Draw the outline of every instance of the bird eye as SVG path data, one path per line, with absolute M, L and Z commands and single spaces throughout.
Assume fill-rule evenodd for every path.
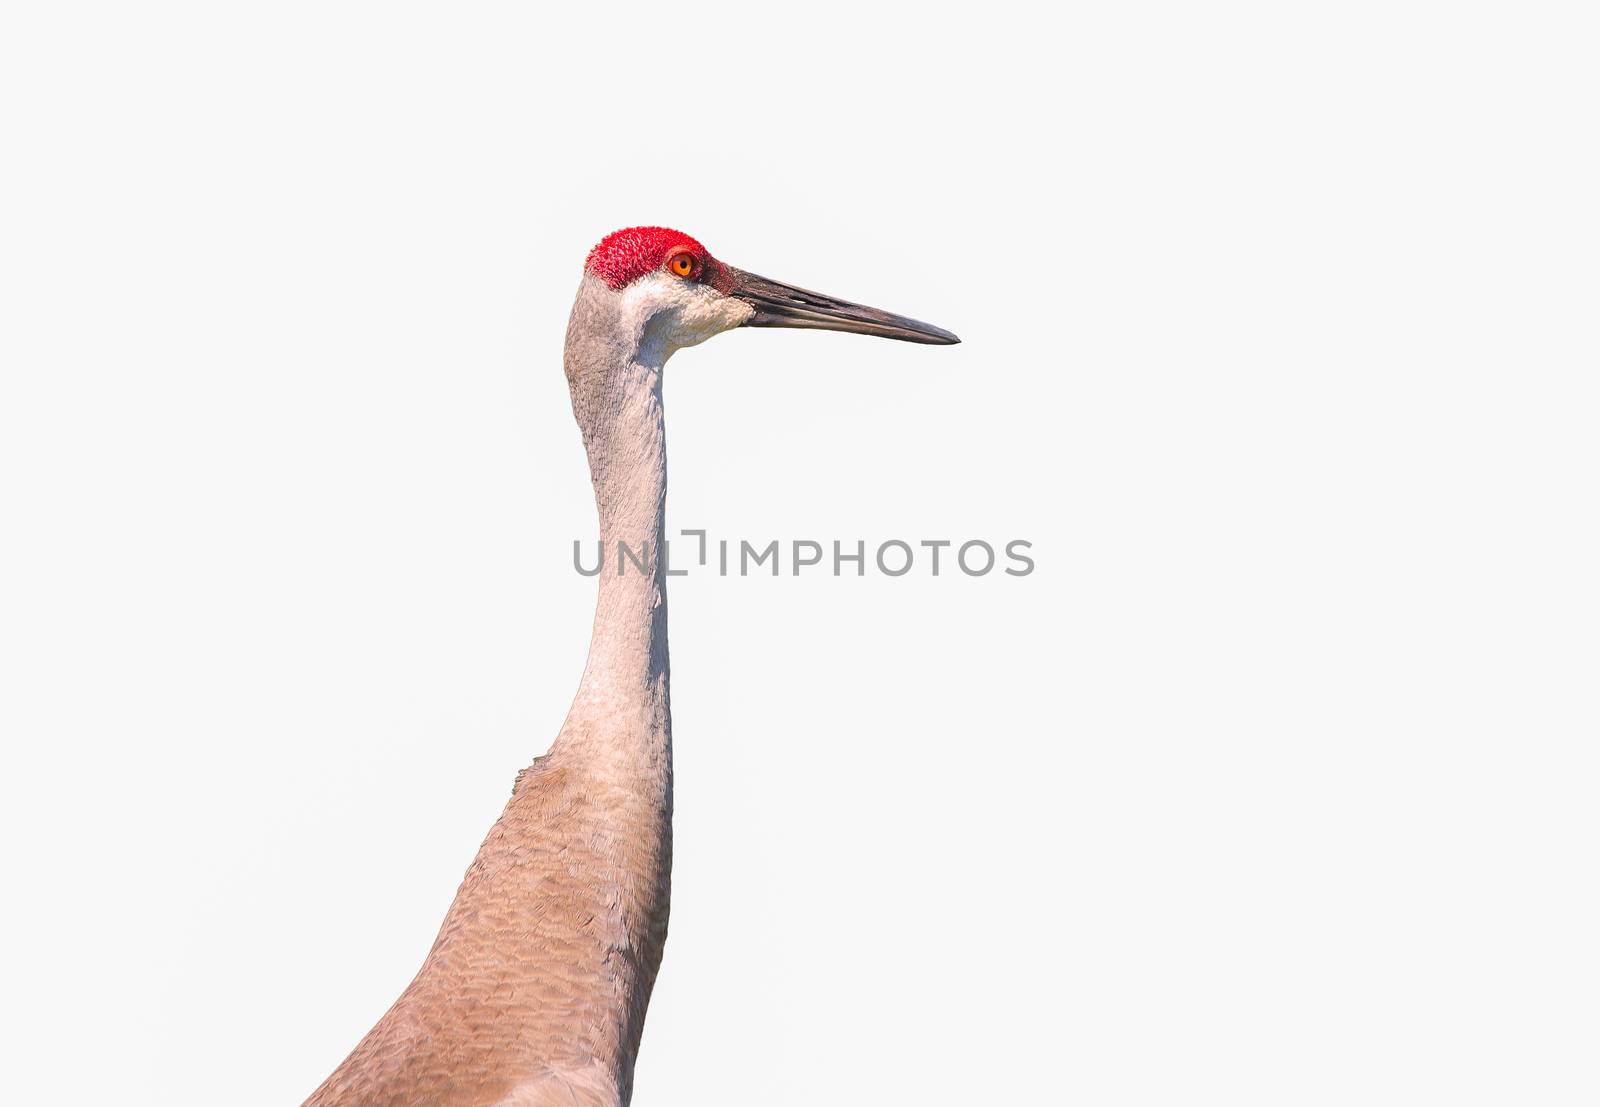
M 686 253 L 681 253 L 674 257 L 669 263 L 670 270 L 680 277 L 688 277 L 694 269 L 694 260 L 692 256 Z

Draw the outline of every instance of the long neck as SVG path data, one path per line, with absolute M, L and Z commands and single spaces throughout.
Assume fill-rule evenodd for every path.
M 666 485 L 665 438 L 661 385 L 663 356 L 628 343 L 598 341 L 575 321 L 568 335 L 567 361 L 574 402 L 588 456 L 597 505 L 603 561 L 588 661 L 572 709 L 555 747 L 641 769 L 670 772 L 670 719 L 665 578 L 662 550 Z

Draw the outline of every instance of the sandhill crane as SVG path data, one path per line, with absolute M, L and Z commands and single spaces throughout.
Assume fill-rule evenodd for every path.
M 518 775 L 511 798 L 473 861 L 420 972 L 387 1013 L 309 1099 L 305 1107 L 616 1107 L 629 1103 L 636 1053 L 667 930 L 673 800 L 664 560 L 665 448 L 661 384 L 663 365 L 674 351 L 739 326 L 832 329 L 931 344 L 955 344 L 956 336 L 937 327 L 754 276 L 714 259 L 694 238 L 663 227 L 637 227 L 614 232 L 590 251 L 567 330 L 564 363 L 574 412 L 589 460 L 604 550 L 648 551 L 648 571 L 602 573 L 587 664 L 568 716 L 548 753 Z

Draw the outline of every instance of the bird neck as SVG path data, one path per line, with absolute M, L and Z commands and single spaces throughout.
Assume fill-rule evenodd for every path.
M 568 332 L 568 374 L 589 461 L 596 501 L 603 558 L 588 661 L 573 706 L 555 748 L 661 778 L 670 776 L 670 720 L 666 590 L 663 545 L 666 480 L 665 435 L 661 385 L 664 356 L 630 345 L 585 343 Z

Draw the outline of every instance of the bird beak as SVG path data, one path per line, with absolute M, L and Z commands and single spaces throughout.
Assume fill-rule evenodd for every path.
M 842 300 L 765 278 L 724 265 L 723 269 L 732 281 L 727 293 L 744 301 L 754 307 L 754 313 L 743 325 L 757 327 L 779 327 L 817 329 L 851 332 L 925 344 L 956 344 L 961 340 L 949 331 L 917 320 Z

